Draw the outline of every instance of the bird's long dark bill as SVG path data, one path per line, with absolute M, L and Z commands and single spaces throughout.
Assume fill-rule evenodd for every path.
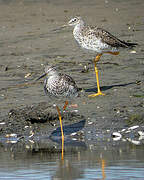
M 43 74 L 38 78 L 34 81 L 37 81 L 46 76 L 46 73 Z
M 60 27 L 53 29 L 53 31 L 58 31 L 66 27 L 67 27 L 69 26 L 65 24 Z

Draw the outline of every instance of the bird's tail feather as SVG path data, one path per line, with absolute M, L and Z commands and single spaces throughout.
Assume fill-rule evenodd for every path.
M 134 47 L 139 44 L 136 43 L 126 42 L 125 41 L 123 42 L 127 47 L 132 48 Z

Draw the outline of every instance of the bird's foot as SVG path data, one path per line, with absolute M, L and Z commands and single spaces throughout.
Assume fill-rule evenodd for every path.
M 113 55 L 119 55 L 119 52 L 106 52 Z
M 100 95 L 104 95 L 102 96 L 106 95 L 100 91 L 101 92 L 99 92 L 95 94 L 88 95 L 88 97 L 95 97 Z

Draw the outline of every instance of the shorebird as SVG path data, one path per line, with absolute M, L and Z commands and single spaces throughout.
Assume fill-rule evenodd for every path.
M 59 73 L 56 68 L 55 66 L 46 66 L 45 69 L 45 73 L 40 76 L 40 77 L 36 79 L 36 81 L 40 79 L 45 76 L 46 76 L 45 80 L 44 81 L 44 90 L 46 94 L 47 95 L 53 100 L 57 103 L 64 101 L 65 103 L 63 107 L 63 111 L 65 110 L 68 104 L 68 99 L 71 99 L 77 97 L 79 93 L 79 89 L 80 90 L 77 86 L 74 80 L 68 75 Z M 57 104 L 56 107 L 59 117 L 60 125 L 61 129 L 62 143 L 62 160 L 63 158 L 63 154 L 64 140 L 64 136 L 62 122 L 62 118 L 60 110 L 60 109 Z
M 107 53 L 114 55 L 118 55 L 120 51 L 121 48 L 131 48 L 138 44 L 136 43 L 131 43 L 123 41 L 117 38 L 107 31 L 103 29 L 96 26 L 93 27 L 91 26 L 86 25 L 82 18 L 78 16 L 73 18 L 68 22 L 69 27 L 70 26 L 72 26 L 74 27 L 73 31 L 73 35 L 78 44 L 84 49 L 96 53 L 96 58 L 94 59 L 95 71 L 97 83 L 97 93 L 89 95 L 89 97 L 94 97 L 100 95 L 105 95 L 105 94 L 101 92 L 100 87 L 98 73 L 97 63 L 102 55 L 102 54 Z

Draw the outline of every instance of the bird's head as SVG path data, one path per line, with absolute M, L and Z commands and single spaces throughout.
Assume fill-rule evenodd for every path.
M 69 27 L 70 26 L 76 26 L 76 25 L 81 23 L 82 22 L 83 22 L 82 18 L 79 16 L 77 16 L 73 18 L 68 22 Z
M 47 65 L 45 68 L 45 73 L 47 74 L 51 74 L 55 72 L 56 72 L 56 67 L 51 65 Z
M 42 78 L 46 76 L 46 75 L 50 76 L 56 74 L 57 73 L 56 68 L 55 66 L 47 65 L 45 68 L 45 73 L 43 74 L 38 78 L 35 80 L 37 81 Z

